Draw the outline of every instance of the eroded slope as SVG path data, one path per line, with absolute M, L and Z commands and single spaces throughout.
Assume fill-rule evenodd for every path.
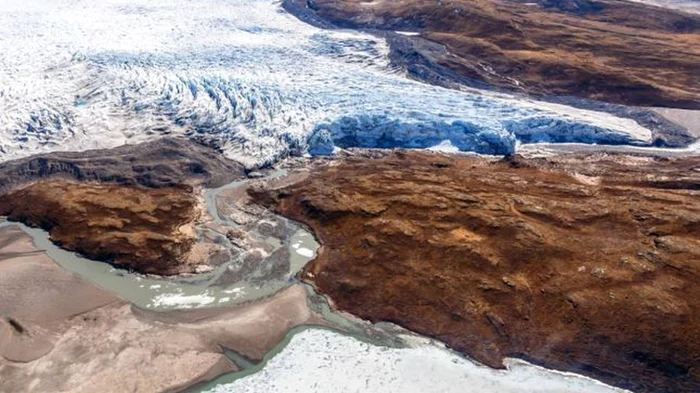
M 417 153 L 399 153 L 378 159 L 350 158 L 344 164 L 316 168 L 307 180 L 281 190 L 252 192 L 261 201 L 276 206 L 281 213 L 310 224 L 323 244 L 318 258 L 308 266 L 304 277 L 332 298 L 339 308 L 374 321 L 390 321 L 438 339 L 490 366 L 500 367 L 505 356 L 522 357 L 558 369 L 574 371 L 641 392 L 691 392 L 700 389 L 700 376 L 696 367 L 700 358 L 700 288 L 696 285 L 700 271 L 700 206 L 697 190 L 700 186 L 700 159 L 667 159 L 616 155 L 571 156 L 547 161 L 510 159 L 500 162 Z
M 195 241 L 194 224 L 199 215 L 195 191 L 202 187 L 218 187 L 245 175 L 242 166 L 225 158 L 213 148 L 186 139 L 165 138 L 147 143 L 123 146 L 110 150 L 91 150 L 80 152 L 59 152 L 0 163 L 0 216 L 5 215 L 14 220 L 49 231 L 54 242 L 69 250 L 78 252 L 90 258 L 109 262 L 145 273 L 168 275 L 193 271 L 205 256 L 188 256 Z

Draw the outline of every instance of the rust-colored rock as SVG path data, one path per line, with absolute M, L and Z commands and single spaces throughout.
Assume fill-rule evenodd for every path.
M 197 217 L 196 200 L 189 187 L 167 187 L 155 189 L 126 185 L 77 183 L 65 181 L 44 181 L 0 197 L 0 215 L 6 215 L 9 219 L 47 230 L 52 240 L 63 248 L 77 252 L 89 258 L 109 262 L 144 273 L 170 275 L 192 271 L 193 267 L 188 265 L 186 256 L 195 241 L 194 222 Z
M 378 159 L 350 158 L 340 165 L 318 167 L 305 181 L 276 191 L 251 190 L 258 200 L 276 207 L 281 213 L 311 225 L 323 245 L 317 259 L 308 266 L 303 276 L 332 298 L 337 307 L 373 321 L 389 321 L 436 338 L 490 366 L 501 367 L 503 357 L 519 357 L 557 369 L 573 371 L 640 392 L 700 392 L 700 174 L 700 158 L 669 159 L 619 155 L 566 156 L 545 160 L 510 158 L 497 162 L 474 157 L 450 158 L 434 154 L 401 152 Z
M 286 7 L 297 14 L 311 13 L 337 26 L 420 32 L 421 37 L 404 38 L 415 43 L 395 48 L 394 61 L 405 64 L 413 75 L 436 83 L 453 78 L 451 71 L 470 81 L 540 95 L 576 96 L 620 104 L 700 108 L 700 16 L 626 1 L 558 0 L 450 0 L 436 1 L 414 0 L 286 0 Z M 421 43 L 423 39 L 442 45 L 437 47 Z M 442 67 L 449 72 L 438 72 L 435 76 L 436 68 Z

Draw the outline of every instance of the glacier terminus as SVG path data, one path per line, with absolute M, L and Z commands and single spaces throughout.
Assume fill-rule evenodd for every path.
M 489 154 L 513 154 L 521 142 L 570 142 L 611 144 L 649 144 L 652 132 L 634 121 L 605 113 L 471 89 L 461 91 L 432 86 L 408 79 L 404 71 L 390 65 L 387 42 L 366 33 L 341 30 L 324 30 L 305 24 L 282 10 L 279 3 L 268 0 L 110 0 L 98 2 L 75 0 L 2 0 L 0 8 L 0 160 L 4 161 L 43 152 L 105 148 L 141 142 L 167 135 L 185 135 L 220 147 L 227 156 L 252 168 L 291 155 L 331 153 L 336 147 L 404 147 L 427 148 L 447 141 L 460 150 Z

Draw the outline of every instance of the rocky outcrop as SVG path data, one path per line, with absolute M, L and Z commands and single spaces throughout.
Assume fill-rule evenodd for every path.
M 276 191 L 252 190 L 253 196 L 291 218 L 305 222 L 314 229 L 322 245 L 318 258 L 307 266 L 303 278 L 331 297 L 338 308 L 373 321 L 389 321 L 441 340 L 452 347 L 492 367 L 502 367 L 503 357 L 518 357 L 556 369 L 577 372 L 638 392 L 694 392 L 700 389 L 697 367 L 700 351 L 700 287 L 696 286 L 700 275 L 700 157 L 672 159 L 615 154 L 571 155 L 545 159 L 508 158 L 497 162 L 475 157 L 455 157 L 413 152 L 399 152 L 372 159 L 358 155 L 338 165 L 319 166 L 302 182 Z
M 393 60 L 405 66 L 413 76 L 435 83 L 454 81 L 480 87 L 485 85 L 543 96 L 574 96 L 628 105 L 663 106 L 700 109 L 700 77 L 696 71 L 700 56 L 700 16 L 626 1 L 556 0 L 455 0 L 432 2 L 417 0 L 388 1 L 350 0 L 285 0 L 286 8 L 304 20 L 322 26 L 377 29 L 383 31 L 408 31 L 420 33 L 420 37 L 404 37 L 401 45 L 392 45 L 401 53 L 394 53 Z
M 0 196 L 0 215 L 8 216 L 10 220 L 22 222 L 30 226 L 39 227 L 49 232 L 51 240 L 63 248 L 77 252 L 89 258 L 108 262 L 143 273 L 170 275 L 194 271 L 195 267 L 187 264 L 187 255 L 195 241 L 194 223 L 198 215 L 195 198 L 187 187 L 175 188 L 171 187 L 152 189 L 136 186 L 84 184 L 64 181 L 43 181 L 4 196 Z
M 113 149 L 97 150 L 90 150 L 79 152 L 59 152 L 34 156 L 23 159 L 0 163 L 0 194 L 42 179 L 63 179 L 79 181 L 88 181 L 152 187 L 165 187 L 184 184 L 201 185 L 214 188 L 230 182 L 243 175 L 243 167 L 235 162 L 225 159 L 222 154 L 211 148 L 186 139 L 165 138 L 151 142 L 134 145 L 127 145 Z
M 166 138 L 143 144 L 122 146 L 114 149 L 76 152 L 59 152 L 0 163 L 0 215 L 50 232 L 51 240 L 66 249 L 77 252 L 89 258 L 104 261 L 143 273 L 170 275 L 195 271 L 199 256 L 188 257 L 195 241 L 194 224 L 199 215 L 194 189 L 201 187 L 218 187 L 244 176 L 244 167 L 227 159 L 215 149 L 186 139 Z

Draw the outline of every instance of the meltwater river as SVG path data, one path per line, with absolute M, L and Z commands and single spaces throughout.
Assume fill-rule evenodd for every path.
M 226 273 L 238 268 L 237 264 L 243 259 L 248 251 L 244 250 L 237 256 L 215 267 L 213 271 L 199 274 L 170 277 L 161 277 L 144 275 L 113 267 L 106 263 L 86 259 L 75 253 L 59 248 L 49 240 L 48 233 L 40 229 L 28 227 L 22 224 L 13 222 L 0 222 L 0 227 L 15 225 L 19 226 L 32 237 L 34 244 L 58 264 L 103 288 L 142 308 L 160 311 L 200 308 L 225 307 L 252 301 L 269 296 L 295 283 L 297 273 L 313 258 L 319 245 L 312 234 L 299 225 L 283 217 L 274 216 L 279 225 L 284 225 L 290 234 L 277 237 L 251 233 L 258 237 L 257 241 L 269 243 L 271 252 L 287 247 L 288 252 L 279 254 L 288 256 L 286 261 L 276 257 L 261 260 L 256 267 L 235 280 L 221 279 Z M 220 215 L 216 208 L 215 198 L 221 191 L 241 187 L 247 187 L 248 178 L 206 192 L 206 200 L 208 212 L 218 224 L 236 229 L 237 224 Z M 287 269 L 279 275 L 268 275 L 264 281 L 258 278 L 261 270 L 276 270 L 281 268 Z M 270 176 L 284 175 L 283 171 L 277 171 Z

